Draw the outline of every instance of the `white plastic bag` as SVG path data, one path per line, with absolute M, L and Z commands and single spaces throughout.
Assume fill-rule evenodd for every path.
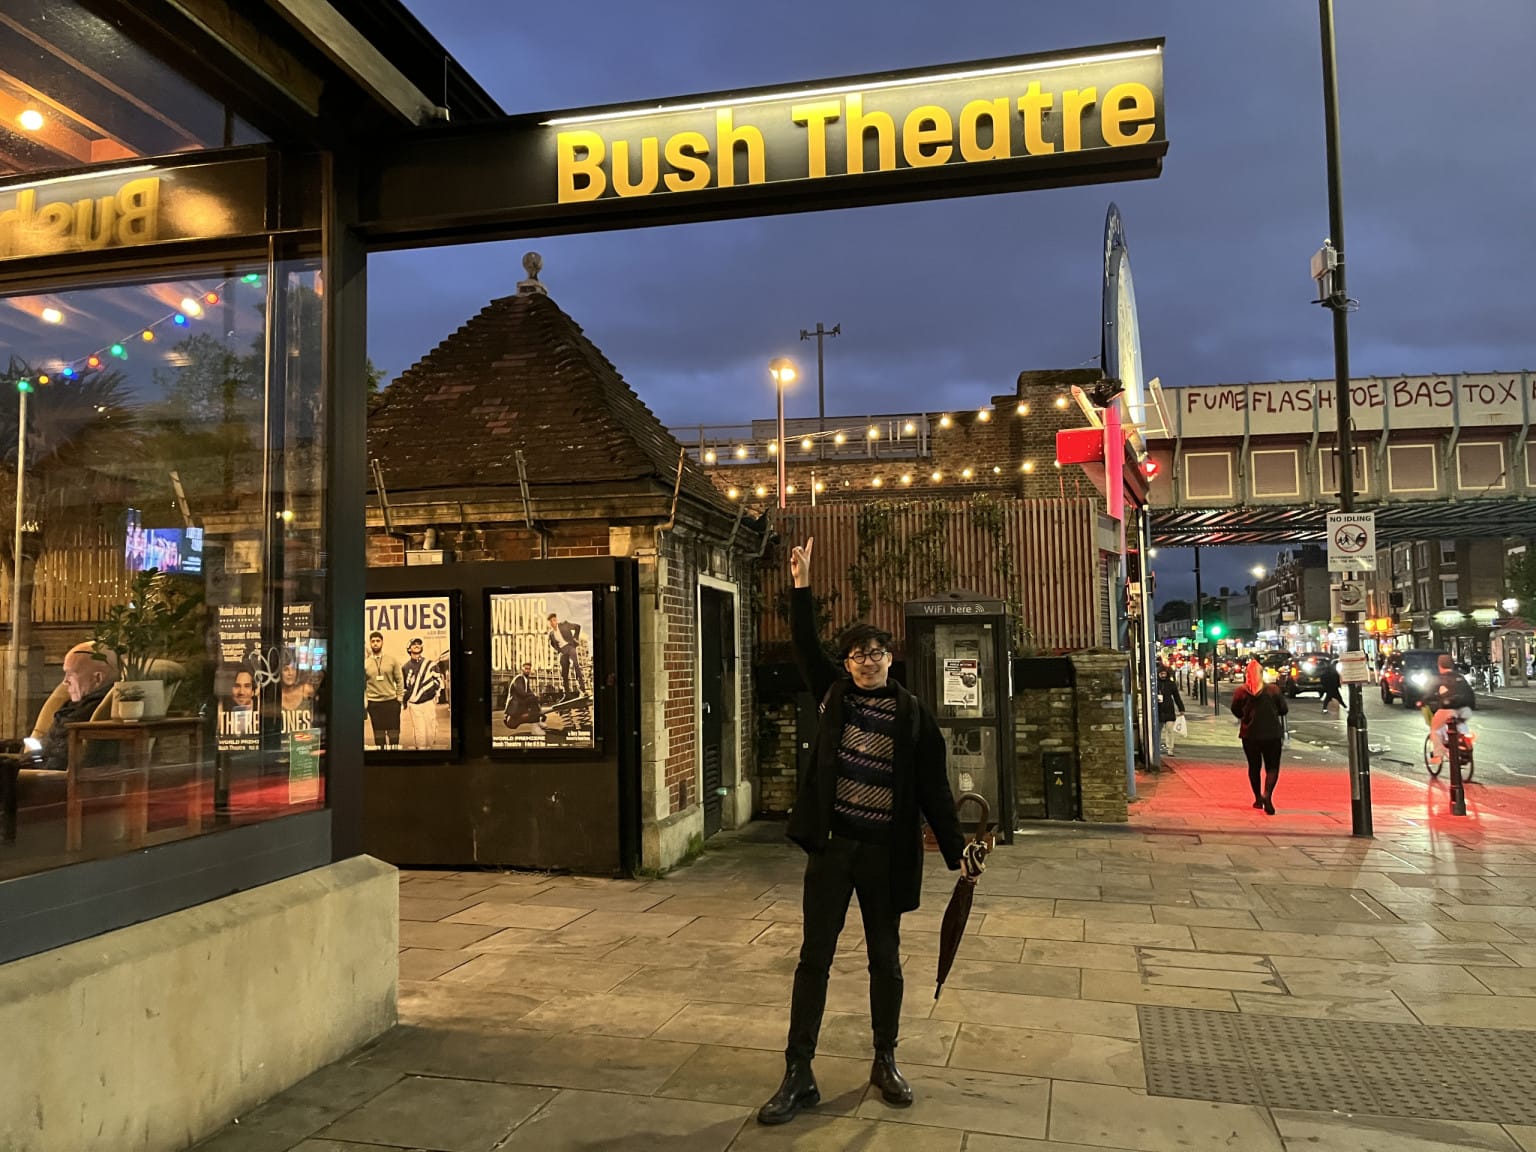
M 1188 729 L 1187 721 L 1184 714 L 1180 713 L 1172 722 L 1174 731 L 1178 736 L 1182 737 L 1187 735 Z

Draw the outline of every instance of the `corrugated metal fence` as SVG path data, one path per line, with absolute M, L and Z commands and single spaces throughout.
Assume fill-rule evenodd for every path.
M 775 530 L 783 543 L 778 563 L 762 568 L 759 642 L 768 645 L 788 643 L 787 598 L 791 584 L 788 547 L 813 536 L 813 586 L 819 598 L 837 594 L 829 615 L 839 624 L 862 618 L 899 636 L 903 635 L 902 603 L 959 589 L 1013 602 L 1032 646 L 1045 651 L 1084 649 L 1097 643 L 1098 586 L 1094 504 L 1089 500 L 992 499 L 825 505 L 775 514 Z

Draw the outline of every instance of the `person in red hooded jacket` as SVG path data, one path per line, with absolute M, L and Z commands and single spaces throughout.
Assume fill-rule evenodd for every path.
M 1250 782 L 1254 796 L 1253 807 L 1274 816 L 1273 794 L 1278 778 L 1284 735 L 1284 718 L 1288 711 L 1288 704 L 1278 685 L 1264 682 L 1262 669 L 1257 661 L 1250 661 L 1245 671 L 1244 683 L 1234 691 L 1229 709 L 1240 721 L 1239 736 L 1247 759 Z M 1262 792 L 1260 782 L 1261 766 L 1263 770 Z

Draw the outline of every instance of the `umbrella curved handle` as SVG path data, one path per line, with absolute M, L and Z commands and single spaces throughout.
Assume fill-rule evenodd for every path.
M 990 803 L 981 795 L 973 791 L 962 793 L 958 798 L 956 802 L 957 813 L 963 809 L 967 802 L 973 802 L 980 806 L 981 814 L 977 834 L 978 838 L 985 837 L 991 827 L 990 810 Z

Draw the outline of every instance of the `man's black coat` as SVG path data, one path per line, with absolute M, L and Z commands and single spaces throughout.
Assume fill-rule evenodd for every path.
M 912 694 L 894 682 L 897 698 L 894 774 L 894 806 L 891 848 L 891 887 L 896 911 L 905 912 L 919 908 L 924 855 L 922 820 L 926 817 L 949 869 L 958 870 L 964 841 L 947 775 L 945 742 L 932 716 Z M 810 590 L 796 588 L 791 595 L 791 627 L 797 659 L 806 684 L 822 707 L 809 769 L 798 784 L 796 803 L 789 819 L 788 836 L 809 853 L 820 853 L 832 837 L 831 822 L 836 792 L 837 758 L 843 727 L 843 695 L 853 683 L 822 649 L 814 623 L 814 603 Z

